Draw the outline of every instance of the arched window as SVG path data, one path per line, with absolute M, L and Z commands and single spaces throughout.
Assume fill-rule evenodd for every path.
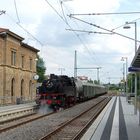
M 32 100 L 32 81 L 30 79 L 29 84 L 29 95 Z
M 14 94 L 15 86 L 15 80 L 16 79 L 12 78 L 11 83 L 11 95 L 12 97 L 16 94 Z
M 11 103 L 14 103 L 15 99 L 15 96 L 14 98 L 15 94 L 15 80 L 16 79 L 12 78 L 11 83 Z
M 21 83 L 21 98 L 23 98 L 24 94 L 24 80 L 22 78 Z

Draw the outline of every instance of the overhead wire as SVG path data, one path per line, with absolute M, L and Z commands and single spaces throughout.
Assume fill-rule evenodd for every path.
M 118 14 L 116 15 L 125 14 L 140 14 L 140 12 L 115 12 L 117 13 L 113 12 L 115 13 L 111 13 L 107 12 L 109 13 L 93 13 L 79 14 L 71 14 L 71 16 L 77 16 L 86 15 L 90 16 L 94 15 L 92 16 L 99 15 L 111 15 Z
M 17 23 L 20 23 L 20 20 L 17 7 L 16 0 L 14 0 L 14 3 L 16 14 L 18 21 Z
M 32 34 L 24 27 L 21 25 L 19 16 L 17 6 L 16 1 L 14 1 L 14 5 L 16 13 L 16 14 L 18 21 L 18 22 L 11 16 L 7 13 L 6 12 L 7 11 L 2 11 L 4 10 L 0 11 L 0 15 L 5 14 L 5 12 L 7 16 L 10 20 L 11 18 L 11 22 L 12 21 L 22 29 L 36 41 L 42 46 L 44 46 L 44 43 L 43 43 Z M 52 62 L 54 63 L 60 65 L 58 66 L 63 66 L 63 64 L 58 64 L 55 60 L 55 63 L 54 60 L 51 59 Z M 61 16 L 61 15 L 60 14 L 60 16 Z M 63 19 L 63 18 L 62 17 L 62 19 Z
M 33 35 L 25 28 L 21 25 L 22 24 L 15 21 L 15 19 L 13 19 L 10 15 L 6 13 L 7 16 L 15 23 L 17 24 L 15 25 L 17 25 L 22 29 L 28 34 L 36 41 L 41 45 L 42 48 L 44 45 L 44 43 L 43 43 L 39 40 Z M 54 59 L 50 59 L 49 57 L 50 61 L 52 61 L 54 63 L 59 65 L 63 65 L 64 64 L 57 63 Z
M 65 23 L 69 28 L 73 30 L 70 24 L 66 21 L 64 17 L 60 15 L 58 11 L 47 1 L 49 0 L 45 0 L 47 3 L 56 13 Z M 81 38 L 79 37 L 79 33 L 78 35 L 76 31 L 73 31 L 73 32 L 79 40 L 81 43 L 87 50 L 90 55 L 93 55 L 89 49 L 85 44 Z M 64 13 L 63 12 L 63 14 L 64 14 Z
M 92 31 L 80 30 L 76 30 L 74 31 L 82 32 L 86 32 L 90 34 L 91 33 L 106 34 L 110 34 L 113 35 L 115 33 L 109 32 L 100 32 Z M 138 20 L 140 18 L 134 20 L 131 22 Z M 70 29 L 65 29 L 70 31 L 72 30 Z M 124 26 L 123 24 L 122 26 L 118 26 L 120 27 Z M 113 30 L 114 29 L 110 30 L 113 31 Z M 116 29 L 116 28 L 115 27 L 115 29 Z
M 32 39 L 33 39 L 38 42 L 41 46 L 43 46 L 43 43 L 34 36 L 24 27 L 20 24 L 20 20 L 17 7 L 17 3 L 16 0 L 14 0 L 14 5 L 16 13 L 16 16 L 18 21 L 16 23 L 19 27 L 23 29 L 28 35 L 32 37 Z M 14 19 L 9 15 L 9 16 L 14 22 Z M 42 47 L 40 48 L 42 49 Z M 42 51 L 41 50 L 41 52 L 42 52 Z
M 129 39 L 135 41 L 135 39 L 128 37 L 119 33 L 113 32 L 114 30 L 119 28 L 123 26 L 125 25 L 123 25 L 119 26 L 111 30 L 107 30 L 107 29 L 101 27 L 91 23 L 88 23 L 82 20 L 79 21 L 81 21 L 88 24 L 98 28 L 102 29 L 106 31 L 108 31 L 112 34 L 116 33 L 116 34 Z M 70 17 L 78 15 L 102 15 L 111 14 L 109 15 L 114 14 L 139 14 L 140 12 L 124 12 L 126 13 L 122 12 L 124 13 L 101 13 L 87 14 L 70 14 Z M 79 20 L 78 17 L 77 20 Z M 140 18 L 136 19 L 137 20 Z M 138 39 L 137 41 L 139 42 Z M 135 21 L 135 20 L 134 19 L 134 21 Z
M 86 45 L 87 43 L 86 44 L 83 42 L 83 39 L 81 39 L 79 34 L 77 34 L 77 30 L 75 30 L 71 28 L 71 29 L 66 29 L 66 30 L 70 30 L 76 33 L 76 34 L 78 35 L 77 37 L 78 37 L 81 43 L 84 46 L 84 48 L 86 48 L 86 49 L 89 55 L 93 58 L 91 60 L 93 60 L 94 59 L 95 61 L 97 61 L 95 57 L 92 57 L 96 55 L 95 52 L 92 51 L 91 49 L 88 48 L 87 45 Z M 75 20 L 74 22 L 79 29 L 79 26 Z M 63 1 L 63 3 L 61 2 L 61 5 L 63 9 L 63 5 L 65 6 Z M 64 17 L 66 17 L 65 14 L 63 11 Z M 68 11 L 70 13 L 70 11 Z M 93 64 L 93 61 L 92 61 Z M 89 58 L 88 59 L 89 60 Z M 99 61 L 99 59 L 98 60 Z M 63 4 L 63 5 L 62 4 Z M 66 8 L 67 9 L 67 8 Z M 64 11 L 64 10 L 63 10 Z M 67 23 L 68 23 L 68 22 Z M 85 39 L 86 40 L 86 39 Z
M 43 46 L 45 45 L 32 34 L 24 27 L 21 25 L 19 16 L 17 6 L 16 0 L 14 0 L 14 5 L 16 13 L 16 16 L 18 20 L 18 22 L 16 22 L 14 18 L 7 13 L 5 14 L 15 23 L 29 35 L 35 40 L 42 46 Z
M 68 24 L 67 17 L 66 19 L 65 13 L 63 7 L 63 1 L 61 0 L 59 0 L 60 2 L 62 12 L 63 16 L 63 18 L 64 18 L 66 23 Z
M 107 33 L 103 33 L 103 32 L 92 32 L 92 31 L 89 31 L 89 33 L 99 33 L 99 34 L 114 34 L 114 33 L 109 33 L 108 31 Z M 66 30 L 70 30 L 70 31 L 81 31 L 81 32 L 86 32 L 86 31 L 81 31 L 81 30 L 66 29 Z M 61 6 L 62 6 L 62 2 L 61 2 Z M 96 54 L 94 53 L 94 57 Z M 92 53 L 92 51 L 89 52 Z M 76 21 L 75 21 L 77 23 Z M 98 60 L 99 61 L 99 59 Z M 63 14 L 64 14 L 64 13 Z M 77 25 L 77 24 L 76 24 Z M 88 31 L 87 31 L 88 32 Z M 93 54 L 92 54 L 93 55 Z
M 113 35 L 115 33 L 105 32 L 101 32 L 91 31 L 81 30 L 69 29 L 65 29 L 71 31 L 83 32 L 87 32 L 88 34 L 93 33 L 104 34 L 108 34 Z M 98 59 L 99 64 L 102 64 L 102 60 L 101 62 L 100 57 L 97 56 L 99 55 L 95 55 L 97 54 L 91 50 L 90 49 L 90 53 L 94 54 L 91 56 L 96 56 L 97 60 Z M 77 22 L 74 20 L 73 21 L 77 26 L 78 27 L 79 27 Z M 67 6 L 63 3 L 63 4 L 65 7 Z M 95 58 L 93 59 L 97 62 Z M 88 59 L 90 60 L 89 57 Z M 106 55 L 108 55 L 107 53 Z M 66 7 L 66 9 L 67 9 L 67 8 Z M 70 11 L 69 12 L 70 14 Z M 99 58 L 97 58 L 97 57 L 98 57 Z M 100 60 L 100 61 L 99 62 L 99 60 Z M 93 61 L 92 60 L 92 62 L 93 62 Z
M 73 30 L 67 21 L 67 20 L 66 21 L 64 16 L 64 12 L 63 11 L 64 9 L 62 9 L 62 11 L 63 13 L 62 14 L 63 14 L 63 16 L 60 15 L 59 12 L 47 0 L 45 0 L 53 9 L 58 15 L 70 27 L 71 30 Z M 76 33 L 76 31 L 73 31 L 74 34 L 77 36 L 81 43 L 84 45 L 82 40 L 81 39 L 78 34 Z M 105 30 L 109 32 L 111 32 L 111 34 L 114 34 L 115 32 L 112 33 L 110 30 Z M 88 52 L 91 53 L 87 47 Z M 118 35 L 122 35 L 118 33 Z M 96 26 L 96 27 L 99 27 L 99 26 Z M 125 36 L 122 36 L 125 37 Z M 101 29 L 103 29 L 101 28 Z M 133 39 L 131 38 L 133 40 Z M 62 5 L 61 5 L 62 6 Z M 63 7 L 62 7 L 63 8 Z M 127 37 L 127 36 L 126 36 Z M 129 37 L 128 37 L 129 38 Z
M 43 45 L 43 43 L 41 42 L 35 37 L 26 29 L 20 24 L 19 25 L 20 21 L 17 8 L 16 3 L 16 1 L 14 0 L 15 4 L 16 12 L 18 20 L 17 26 L 18 25 L 19 26 L 26 32 L 31 36 L 32 36 L 32 38 L 36 40 L 38 43 L 39 41 L 39 45 L 40 43 L 42 47 Z M 71 27 L 69 24 L 65 16 L 64 10 L 61 2 L 61 7 L 63 15 L 62 17 L 59 13 L 59 11 L 58 13 L 56 9 L 55 13 L 56 11 L 57 13 L 62 20 L 69 26 Z M 81 43 L 83 42 L 77 33 L 75 32 L 74 32 L 79 39 Z M 87 48 L 89 52 L 90 53 L 91 53 L 89 49 Z M 52 7 L 53 9 L 53 6 Z M 54 9 L 55 11 L 55 8 Z M 71 29 L 72 29 L 73 28 L 71 28 Z M 84 44 L 85 43 L 83 43 L 83 44 Z
M 119 33 L 114 32 L 111 30 L 106 29 L 104 28 L 91 23 L 89 23 L 85 21 L 78 18 L 76 18 L 76 19 L 88 24 L 93 26 L 104 30 L 110 32 L 110 33 L 119 35 L 126 38 L 130 39 L 134 41 L 135 39 L 128 37 Z M 72 18 L 73 18 L 73 17 L 72 16 Z M 75 18 L 75 17 L 74 16 L 74 18 Z M 138 40 L 137 39 L 137 41 L 138 41 Z
M 71 19 L 72 18 L 82 22 L 95 27 L 101 29 L 112 33 L 123 37 L 134 41 L 136 40 L 132 38 L 119 33 L 113 31 L 102 27 L 92 23 L 90 23 L 84 20 L 74 17 L 69 15 Z M 137 42 L 140 42 L 138 39 Z
M 25 28 L 19 23 L 17 22 L 15 23 L 27 33 L 35 40 L 42 46 L 44 46 L 44 44 L 33 35 Z M 10 15 L 6 13 L 7 17 L 8 16 L 14 23 L 15 21 Z
M 96 53 L 92 51 L 92 49 L 91 48 L 89 53 L 91 54 L 91 57 L 88 57 L 88 62 L 89 60 L 92 60 L 91 62 L 93 63 L 93 59 L 95 60 L 94 65 L 96 65 L 97 67 L 101 67 L 99 64 L 101 64 L 102 61 L 100 60 L 100 57 L 97 56 Z M 106 33 L 104 32 L 104 33 L 103 32 L 96 32 L 96 31 L 86 31 L 86 30 L 74 30 L 74 29 L 65 29 L 70 31 L 86 32 L 90 34 L 90 33 L 98 33 L 98 34 L 112 34 L 112 33 Z M 79 27 L 76 21 L 74 20 L 74 23 L 77 25 L 77 27 Z M 95 57 L 94 58 L 92 56 L 96 56 L 96 58 L 98 59 L 98 63 L 97 60 L 95 59 Z M 86 55 L 83 56 L 87 57 Z M 91 57 L 93 58 L 93 59 L 91 59 Z M 69 12 L 70 13 L 70 12 Z M 87 43 L 86 43 L 87 44 Z M 79 52 L 80 53 L 80 52 Z M 83 55 L 83 54 L 82 54 Z M 97 58 L 98 57 L 98 58 Z M 102 68 L 103 68 L 103 67 Z
M 45 0 L 47 4 L 51 7 L 60 18 L 67 24 L 64 18 L 63 19 L 63 15 L 62 17 L 57 10 L 50 4 L 48 0 Z
M 114 33 L 102 32 L 93 31 L 83 30 L 71 29 L 65 29 L 69 31 L 73 31 L 84 32 L 90 34 L 94 33 L 95 35 L 95 33 L 102 34 L 111 34 L 112 35 Z

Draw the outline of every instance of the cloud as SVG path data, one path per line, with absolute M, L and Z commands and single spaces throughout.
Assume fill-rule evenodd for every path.
M 52 16 L 46 16 L 42 21 L 38 27 L 37 37 L 41 40 L 42 40 L 43 43 L 47 45 L 47 44 L 52 45 L 55 47 L 66 47 L 71 46 L 75 43 L 75 39 L 74 35 L 64 29 L 66 28 L 65 24 L 60 21 L 62 20 L 57 20 L 59 19 Z
M 98 1 L 92 0 L 93 1 L 89 0 L 83 1 L 81 3 L 81 0 L 72 0 L 74 1 L 70 3 L 74 10 L 73 9 L 74 13 L 90 12 L 98 12 L 96 11 L 103 12 L 107 12 L 114 11 L 119 8 L 120 4 L 120 2 L 123 0 L 105 0 L 107 1 L 99 0 Z
M 1 20 L 0 25 L 2 27 L 8 28 L 12 31 L 24 37 L 26 42 L 35 47 L 40 49 L 40 54 L 44 61 L 47 68 L 46 74 L 53 73 L 60 74 L 59 68 L 66 68 L 62 73 L 69 75 L 73 75 L 74 59 L 74 51 L 77 50 L 77 62 L 79 67 L 85 66 L 87 67 L 98 66 L 102 67 L 100 75 L 101 75 L 104 83 L 109 80 L 102 77 L 109 76 L 105 73 L 109 73 L 114 75 L 123 76 L 120 70 L 122 66 L 122 62 L 119 60 L 123 56 L 127 56 L 130 65 L 134 55 L 134 41 L 127 39 L 117 35 L 94 34 L 90 34 L 81 32 L 72 32 L 65 29 L 75 29 L 83 31 L 89 31 L 104 32 L 106 31 L 98 28 L 68 17 L 69 14 L 74 13 L 94 13 L 112 12 L 139 11 L 140 1 L 136 0 L 135 3 L 130 0 L 85 0 L 75 0 L 64 2 L 62 6 L 60 5 L 59 0 L 47 0 L 53 7 L 53 8 L 44 0 L 43 1 L 25 0 L 16 0 L 16 4 L 21 25 L 40 41 L 44 45 L 41 45 L 38 41 L 34 39 L 26 32 L 21 28 L 20 28 L 16 22 L 18 21 L 16 13 L 15 5 L 13 0 L 4 0 L 0 6 L 0 10 L 6 10 L 7 15 L 0 15 Z M 137 18 L 139 18 L 139 14 L 131 15 L 119 15 L 114 15 L 76 16 L 76 17 L 84 20 L 106 29 L 110 30 L 124 24 L 127 21 L 131 21 Z M 128 31 L 124 31 L 122 27 L 115 30 L 117 32 L 125 35 L 134 38 L 134 27 L 132 24 L 132 28 Z M 96 71 L 83 71 L 81 70 L 77 72 L 80 75 L 87 75 L 95 79 L 96 77 Z M 140 29 L 138 24 L 137 29 L 138 33 Z M 115 81 L 118 82 L 120 79 Z

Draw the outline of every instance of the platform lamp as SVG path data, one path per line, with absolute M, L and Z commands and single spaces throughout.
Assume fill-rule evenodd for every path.
M 135 28 L 135 54 L 136 56 L 137 48 L 137 23 L 135 22 L 126 22 L 124 27 L 122 28 L 126 29 L 130 29 L 131 27 L 130 28 L 129 24 L 134 24 Z M 134 114 L 137 114 L 137 75 L 135 72 L 135 103 Z
M 134 24 L 135 26 L 135 55 L 137 51 L 137 23 L 135 22 L 126 22 L 123 28 L 126 29 L 130 29 L 132 27 L 128 24 Z

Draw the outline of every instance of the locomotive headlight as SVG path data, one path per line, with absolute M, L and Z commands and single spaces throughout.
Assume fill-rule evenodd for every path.
M 56 97 L 54 95 L 53 99 L 56 100 Z

